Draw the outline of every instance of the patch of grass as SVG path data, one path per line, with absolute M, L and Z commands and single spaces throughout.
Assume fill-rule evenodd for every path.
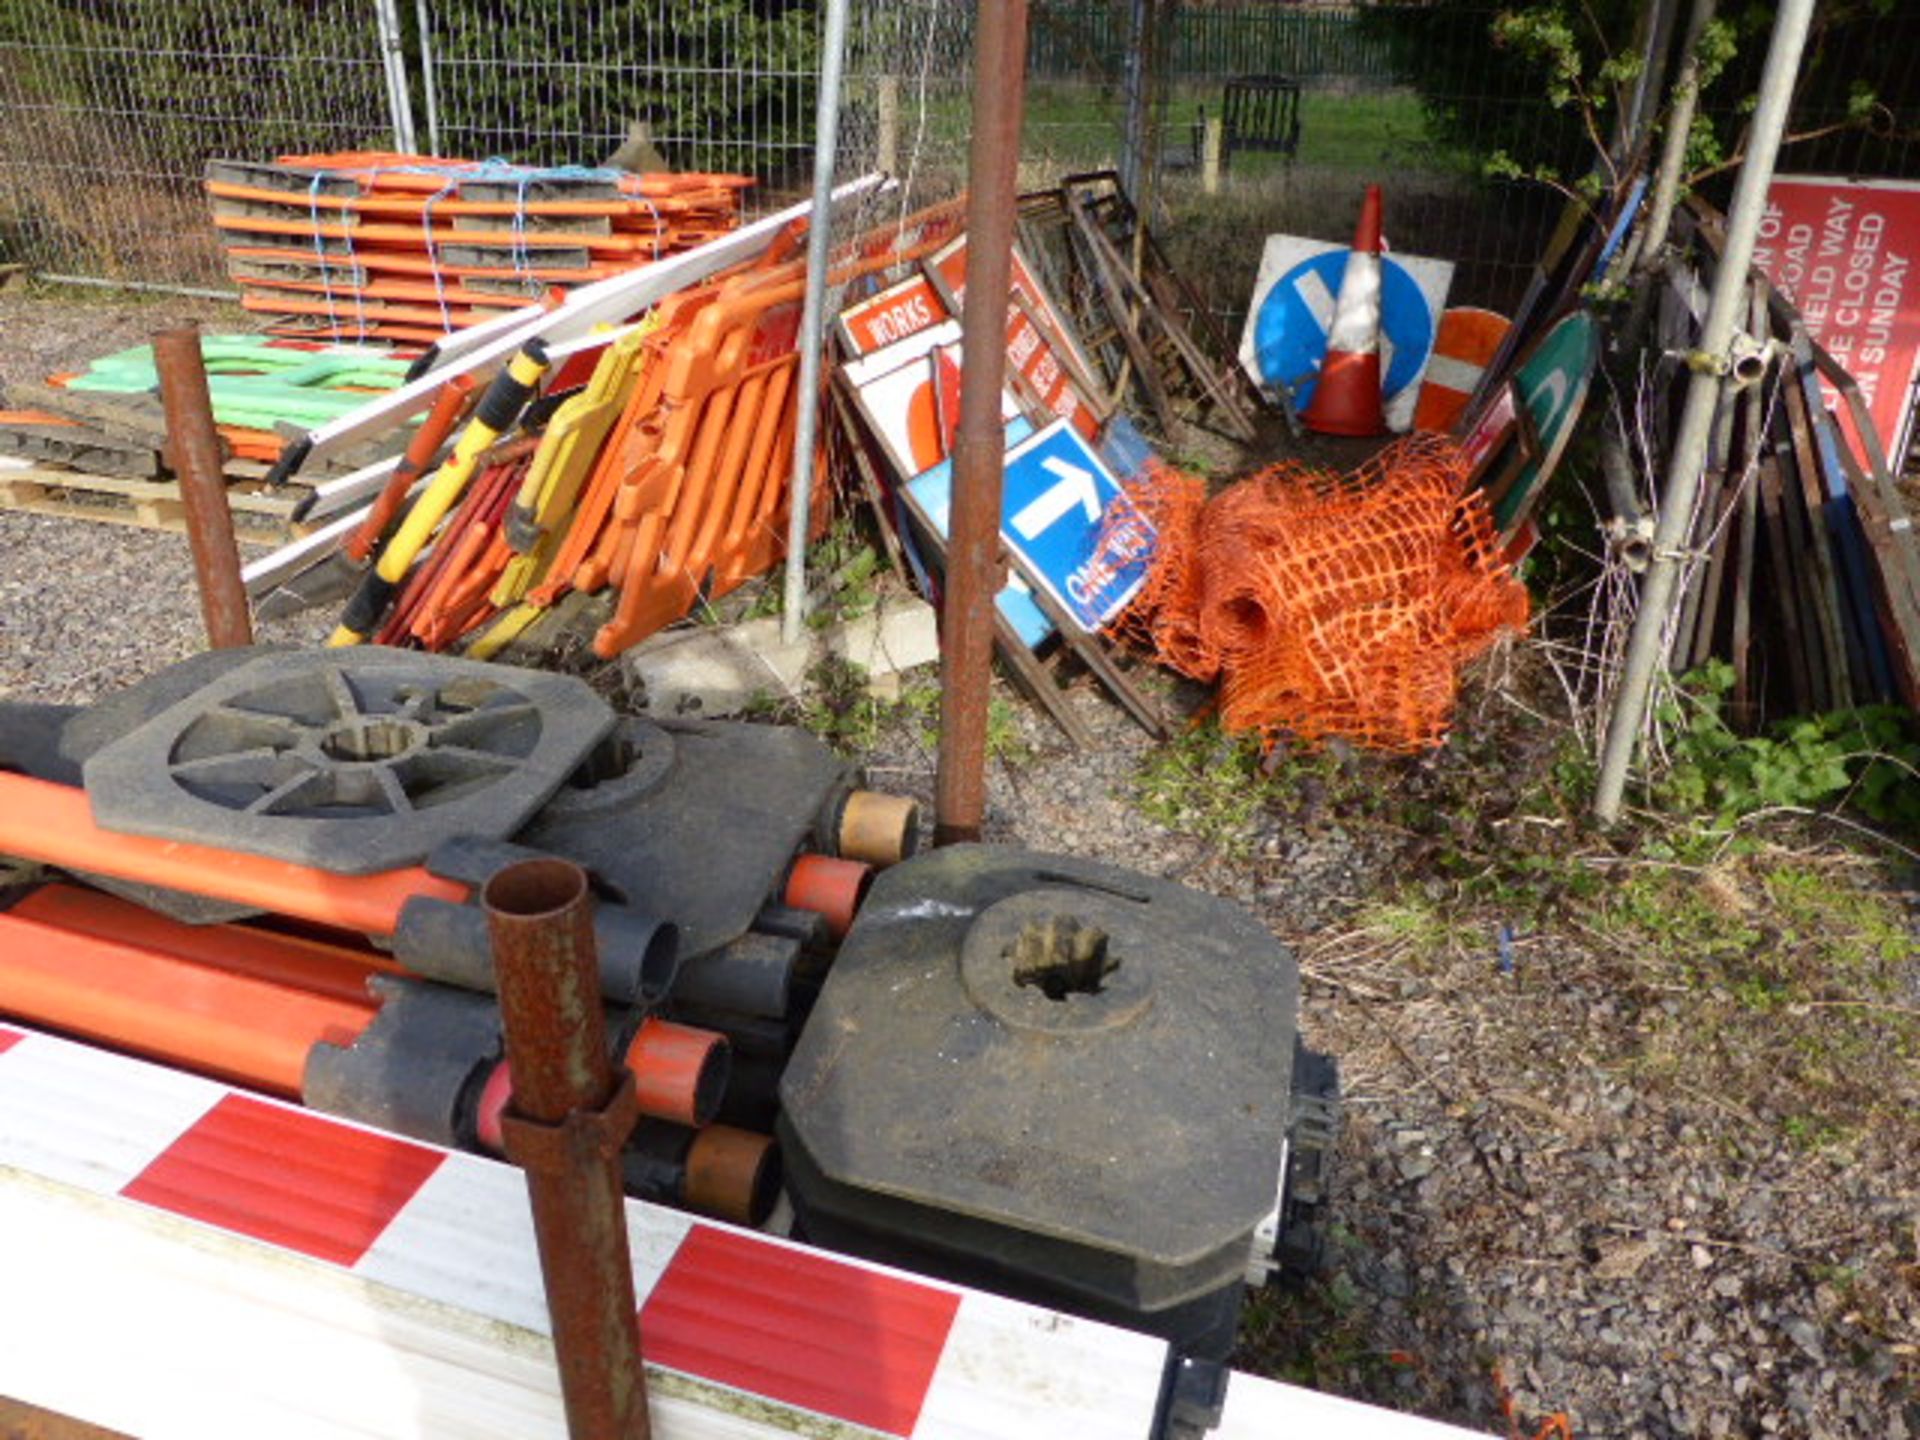
M 997 695 L 989 698 L 986 745 L 988 758 L 1010 765 L 1024 764 L 1032 759 L 1034 752 L 1024 737 L 1019 720 L 1020 709 L 1014 702 Z M 939 743 L 940 691 L 938 684 L 929 682 L 910 686 L 896 703 L 895 712 L 899 720 L 916 726 L 921 743 L 928 749 L 935 749 Z
M 870 613 L 879 602 L 886 583 L 885 564 L 876 546 L 868 541 L 856 516 L 840 515 L 808 553 L 807 566 L 813 602 L 805 620 L 809 628 L 817 630 Z M 750 588 L 743 588 L 738 612 L 722 613 L 706 606 L 696 611 L 696 618 L 705 623 L 723 623 L 776 616 L 784 612 L 783 575 L 777 570 L 762 577 Z
M 794 713 L 784 717 L 805 728 L 842 753 L 857 757 L 873 750 L 892 717 L 896 704 L 871 694 L 865 669 L 839 656 L 828 655 L 809 669 L 803 695 Z
M 1703 1093 L 1727 1095 L 1778 1126 L 1782 1136 L 1801 1149 L 1833 1149 L 1877 1128 L 1886 1140 L 1911 1129 L 1916 1098 L 1912 1060 L 1920 1051 L 1920 952 L 1904 915 L 1862 862 L 1835 857 L 1809 859 L 1773 849 L 1700 868 L 1640 865 L 1585 922 L 1622 974 L 1622 988 L 1638 1006 L 1643 1047 L 1636 1060 Z
M 1253 737 L 1226 736 L 1213 721 L 1191 727 L 1146 756 L 1135 776 L 1135 791 L 1142 814 L 1165 828 L 1194 836 L 1232 858 L 1244 857 L 1251 850 L 1251 826 L 1272 786 L 1261 771 L 1259 745 Z
M 769 698 L 751 708 L 750 718 L 795 724 L 810 731 L 844 754 L 858 758 L 876 750 L 894 727 L 908 727 L 927 750 L 938 747 L 940 686 L 927 680 L 908 684 L 896 699 L 871 694 L 865 669 L 838 656 L 827 656 L 808 672 L 802 698 L 796 703 L 782 703 Z M 988 706 L 987 751 L 989 759 L 1015 766 L 1029 762 L 1035 754 L 1023 735 L 1018 706 L 1001 696 L 992 696 Z
M 1354 927 L 1397 949 L 1414 961 L 1429 961 L 1443 957 L 1474 938 L 1480 932 L 1451 909 L 1412 890 L 1404 890 L 1393 897 L 1364 905 L 1354 916 Z
M 1300 106 L 1300 145 L 1292 164 L 1375 176 L 1385 167 L 1417 161 L 1427 167 L 1469 173 L 1468 163 L 1442 151 L 1432 139 L 1420 98 L 1411 90 L 1387 87 L 1363 89 L 1309 88 L 1302 91 Z M 1126 99 L 1120 86 L 1045 82 L 1028 88 L 1022 154 L 1087 165 L 1115 157 L 1125 121 Z M 1200 115 L 1221 115 L 1224 82 L 1177 86 L 1168 98 L 1161 141 L 1164 153 L 1190 156 Z M 1244 151 L 1231 157 L 1229 173 L 1237 177 L 1259 177 L 1281 173 L 1290 163 L 1287 156 Z M 958 97 L 947 103 L 957 108 L 966 101 Z

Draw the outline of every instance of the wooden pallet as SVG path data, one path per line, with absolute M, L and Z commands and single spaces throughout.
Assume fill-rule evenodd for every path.
M 186 529 L 184 507 L 174 481 L 152 481 L 95 475 L 46 467 L 0 468 L 0 510 L 44 514 L 181 533 Z M 284 491 L 270 491 L 257 479 L 230 481 L 227 492 L 236 530 L 247 533 L 250 538 L 279 539 L 290 533 L 291 518 L 298 496 Z

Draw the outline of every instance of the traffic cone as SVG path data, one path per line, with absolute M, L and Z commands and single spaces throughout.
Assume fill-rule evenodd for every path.
M 1304 426 L 1321 433 L 1349 436 L 1372 436 L 1384 433 L 1380 340 L 1382 294 L 1381 247 L 1381 187 L 1368 186 L 1352 249 L 1344 267 L 1324 359 L 1310 404 L 1300 418 Z

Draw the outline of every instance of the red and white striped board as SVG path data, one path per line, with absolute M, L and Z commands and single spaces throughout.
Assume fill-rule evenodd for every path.
M 1487 365 L 1492 361 L 1510 327 L 1509 319 L 1493 311 L 1471 307 L 1448 308 L 1439 319 L 1433 348 L 1414 409 L 1413 429 L 1443 432 L 1451 430 L 1471 398 Z
M 341 1436 L 563 1438 L 565 1431 L 524 1183 L 511 1166 L 414 1142 L 63 1039 L 0 1025 L 0 1395 L 131 1435 L 206 1440 Z M 750 1440 L 794 1433 L 907 1440 L 1149 1439 L 1167 1354 L 1159 1340 L 629 1201 L 628 1225 L 657 1432 L 662 1440 Z M 1459 1440 L 1467 1433 L 1237 1374 L 1230 1384 L 1222 1440 L 1291 1436 L 1368 1440 Z

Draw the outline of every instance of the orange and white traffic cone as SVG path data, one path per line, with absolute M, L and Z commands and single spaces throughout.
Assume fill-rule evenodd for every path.
M 1311 401 L 1301 417 L 1302 424 L 1320 433 L 1349 436 L 1372 436 L 1384 433 L 1380 339 L 1382 302 L 1381 235 L 1381 187 L 1368 186 L 1352 249 L 1344 267 L 1324 359 Z

